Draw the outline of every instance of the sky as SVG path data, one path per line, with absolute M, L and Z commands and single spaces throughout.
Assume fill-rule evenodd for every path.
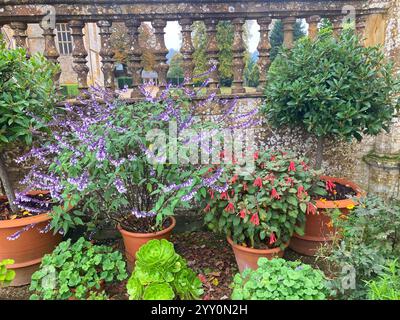
M 174 48 L 177 52 L 181 46 L 181 35 L 180 37 L 181 27 L 177 21 L 169 21 L 165 30 L 166 33 L 165 40 L 168 49 Z M 255 20 L 250 20 L 245 22 L 248 24 L 249 29 L 249 33 L 248 46 L 250 52 L 256 52 L 260 37 L 259 32 L 259 26 Z

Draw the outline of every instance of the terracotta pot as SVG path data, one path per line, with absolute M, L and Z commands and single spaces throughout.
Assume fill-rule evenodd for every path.
M 332 220 L 328 215 L 323 212 L 327 209 L 331 209 L 338 208 L 343 214 L 347 215 L 350 211 L 348 207 L 358 205 L 357 201 L 353 199 L 344 199 L 346 200 L 330 201 L 316 201 L 316 203 L 318 214 L 314 215 L 307 215 L 306 218 L 305 232 L 304 237 L 294 233 L 290 243 L 290 248 L 300 254 L 310 256 L 314 256 L 321 246 L 333 241 L 333 238 L 336 232 L 332 225 Z M 335 183 L 351 187 L 357 194 L 356 194 L 355 198 L 359 198 L 363 195 L 363 191 L 354 183 L 345 179 L 323 176 L 322 175 L 321 180 L 330 180 Z
M 228 235 L 227 240 L 232 247 L 239 269 L 241 273 L 247 268 L 252 268 L 250 269 L 256 270 L 258 267 L 257 263 L 259 258 L 262 257 L 268 258 L 270 260 L 274 258 L 282 258 L 284 254 L 284 250 L 279 248 L 269 249 L 256 249 L 250 248 L 235 244 L 232 239 Z
M 42 259 L 45 254 L 51 253 L 62 240 L 62 236 L 58 234 L 54 236 L 52 231 L 45 233 L 40 233 L 48 224 L 51 219 L 50 215 L 45 214 L 13 220 L 5 220 L 0 221 L 0 261 L 4 259 L 13 259 L 16 263 L 8 267 L 16 272 L 16 276 L 10 286 L 19 286 L 31 283 L 31 275 L 38 270 Z M 7 240 L 7 238 L 31 224 L 36 225 L 23 233 L 17 240 Z M 45 194 L 48 192 L 42 191 L 33 191 L 28 193 L 30 195 Z M 5 196 L 0 198 L 2 201 L 6 200 Z
M 134 266 L 136 253 L 140 247 L 149 241 L 155 239 L 164 239 L 169 240 L 172 232 L 176 224 L 176 221 L 174 217 L 170 217 L 172 223 L 169 227 L 161 231 L 153 233 L 135 233 L 129 232 L 125 230 L 119 225 L 117 227 L 121 234 L 122 235 L 125 247 L 125 253 L 127 260 L 127 267 L 130 273 L 132 271 Z

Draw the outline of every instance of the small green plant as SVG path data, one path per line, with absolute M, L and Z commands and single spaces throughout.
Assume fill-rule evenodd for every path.
M 163 239 L 161 240 L 151 240 L 140 248 L 136 255 L 136 259 L 135 268 L 128 282 L 127 287 L 128 293 L 131 300 L 172 300 L 177 297 L 183 300 L 193 300 L 200 299 L 203 293 L 202 283 L 193 270 L 187 267 L 186 261 L 179 255 L 175 251 L 173 244 Z
M 10 284 L 15 277 L 15 272 L 14 270 L 10 270 L 6 267 L 13 264 L 14 264 L 14 260 L 10 259 L 6 259 L 2 261 L 0 261 L 0 287 L 6 286 Z
M 323 300 L 327 298 L 327 289 L 325 286 L 325 280 L 324 275 L 321 271 L 314 269 L 309 265 L 303 264 L 299 261 L 292 262 L 281 259 L 274 259 L 270 260 L 261 257 L 258 261 L 258 270 L 247 269 L 241 274 L 236 274 L 234 278 L 232 300 Z
M 374 280 L 367 282 L 368 290 L 368 298 L 372 300 L 400 300 L 400 266 L 397 260 L 391 260 L 384 269 L 384 273 Z
M 95 245 L 81 237 L 76 243 L 72 244 L 70 239 L 59 244 L 52 254 L 47 255 L 43 258 L 40 269 L 32 275 L 32 280 L 30 288 L 33 293 L 30 298 L 32 300 L 65 300 L 72 298 L 80 300 L 84 300 L 97 297 L 104 298 L 104 294 L 100 293 L 102 284 L 111 282 L 115 280 L 121 281 L 127 278 L 126 265 L 120 252 L 116 251 L 114 253 L 111 247 Z

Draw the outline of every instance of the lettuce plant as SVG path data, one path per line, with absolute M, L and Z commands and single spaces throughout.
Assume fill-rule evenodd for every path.
M 328 291 L 325 285 L 326 281 L 324 275 L 321 271 L 314 269 L 309 265 L 297 261 L 293 262 L 282 259 L 274 259 L 270 260 L 261 257 L 258 261 L 258 270 L 247 269 L 241 274 L 236 274 L 234 278 L 232 297 L 233 300 L 326 300 Z
M 203 293 L 202 284 L 195 272 L 188 267 L 186 261 L 179 255 L 175 251 L 173 244 L 165 239 L 160 240 L 151 240 L 140 248 L 136 255 L 136 259 L 135 268 L 128 282 L 127 287 L 128 293 L 131 300 L 171 300 L 178 297 L 183 300 L 190 300 L 199 299 Z
M 30 289 L 33 293 L 30 298 L 33 300 L 43 299 L 44 300 L 66 300 L 72 298 L 80 300 L 104 298 L 104 293 L 101 293 L 102 285 L 112 282 L 116 280 L 121 281 L 127 278 L 126 265 L 120 252 L 116 251 L 114 253 L 111 247 L 95 245 L 81 237 L 77 242 L 72 244 L 70 239 L 59 244 L 52 254 L 46 255 L 43 259 L 39 270 L 33 274 Z
M 2 261 L 0 261 L 0 287 L 9 285 L 15 277 L 16 274 L 14 270 L 11 270 L 7 269 L 7 266 L 14 264 L 14 260 L 10 259 L 6 259 Z

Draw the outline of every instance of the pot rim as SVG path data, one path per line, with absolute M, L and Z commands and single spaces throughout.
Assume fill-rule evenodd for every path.
M 30 217 L 25 217 L 13 220 L 0 220 L 0 229 L 6 229 L 26 226 L 30 224 L 37 224 L 39 223 L 48 221 L 52 219 L 47 212 L 42 214 L 37 215 Z M 33 190 L 28 192 L 25 194 L 32 195 L 45 194 L 49 194 L 49 191 L 41 190 Z M 8 198 L 5 196 L 0 196 L 1 201 L 2 200 L 6 200 Z
M 332 209 L 337 208 L 342 209 L 346 208 L 350 206 L 356 206 L 358 203 L 354 198 L 360 199 L 365 193 L 357 184 L 347 179 L 328 176 L 320 176 L 320 179 L 325 181 L 328 180 L 332 180 L 335 184 L 335 182 L 349 187 L 353 189 L 356 193 L 356 195 L 353 199 L 335 200 L 325 200 L 327 201 L 316 200 L 316 205 L 318 209 Z
M 172 216 L 169 217 L 172 221 L 171 225 L 167 228 L 161 231 L 159 231 L 152 233 L 137 233 L 131 232 L 124 230 L 118 223 L 117 227 L 118 231 L 123 235 L 132 238 L 151 238 L 155 236 L 158 236 L 166 234 L 172 231 L 176 225 L 176 219 Z
M 230 236 L 227 236 L 227 240 L 230 245 L 234 248 L 239 250 L 242 251 L 254 254 L 271 254 L 278 253 L 282 251 L 284 251 L 279 247 L 271 249 L 257 249 L 245 247 L 234 243 Z M 289 245 L 289 243 L 288 243 L 286 244 L 285 245 L 285 250 Z

